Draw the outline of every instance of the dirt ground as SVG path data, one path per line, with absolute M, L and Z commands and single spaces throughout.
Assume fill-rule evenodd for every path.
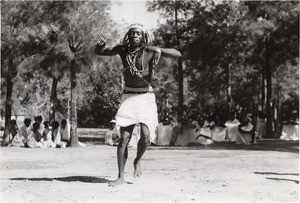
M 206 147 L 202 146 L 186 147 L 166 147 L 150 146 L 142 161 L 143 176 L 139 178 L 133 178 L 133 167 L 132 163 L 136 153 L 134 148 L 129 149 L 129 156 L 126 168 L 126 184 L 113 188 L 108 186 L 108 182 L 115 179 L 117 175 L 116 148 L 96 143 L 86 143 L 87 147 L 58 149 L 34 149 L 11 147 L 1 147 L 1 202 L 112 202 L 204 202 L 234 202 L 238 201 L 259 202 L 299 201 L 299 143 L 275 140 L 259 140 L 257 145 L 251 146 L 236 145 L 231 143 L 219 143 Z

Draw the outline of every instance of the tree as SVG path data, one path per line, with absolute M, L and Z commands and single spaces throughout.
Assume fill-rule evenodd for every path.
M 267 117 L 267 135 L 272 138 L 273 134 L 272 125 L 273 119 L 273 102 L 274 102 L 272 93 L 273 91 L 272 78 L 276 68 L 281 66 L 288 61 L 295 61 L 299 54 L 297 46 L 294 42 L 299 40 L 298 35 L 299 37 L 299 12 L 297 9 L 299 2 L 244 2 L 249 8 L 249 16 L 250 18 L 248 28 L 257 41 L 263 41 L 264 49 L 260 49 L 263 54 L 265 59 L 265 63 L 263 71 L 266 77 L 267 91 L 266 107 Z
M 168 19 L 166 24 L 168 28 L 168 30 L 172 32 L 160 32 L 165 39 L 167 38 L 166 42 L 170 44 L 176 45 L 179 51 L 181 52 L 184 50 L 183 47 L 185 45 L 181 45 L 182 37 L 185 31 L 184 27 L 185 27 L 186 20 L 184 20 L 188 15 L 188 9 L 190 6 L 189 2 L 174 0 L 176 1 L 148 1 L 147 3 L 149 11 L 159 10 L 163 13 L 161 14 Z M 183 116 L 183 109 L 184 99 L 183 88 L 184 90 L 183 84 L 184 78 L 183 65 L 182 58 L 178 58 L 178 74 L 177 78 L 178 82 L 178 120 Z
M 1 43 L 2 41 L 1 52 L 2 57 L 1 60 L 1 67 L 2 65 L 1 73 L 2 77 L 4 77 L 6 81 L 6 88 L 5 122 L 6 128 L 11 118 L 12 100 L 13 84 L 13 80 L 16 76 L 18 72 L 18 67 L 25 61 L 33 55 L 46 49 L 43 39 L 42 40 L 39 36 L 33 37 L 35 33 L 35 27 L 33 13 L 39 8 L 40 4 L 28 4 L 25 2 L 2 2 L 1 5 L 1 17 L 2 21 L 1 30 Z M 3 136 L 6 137 L 6 134 Z

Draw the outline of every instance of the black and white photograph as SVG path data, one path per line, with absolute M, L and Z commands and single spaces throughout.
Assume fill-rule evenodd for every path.
M 246 0 L 36 0 L 1 0 L 1 45 L 0 150 L 0 202 L 6 203 L 13 202 L 299 202 L 299 22 L 300 2 L 296 0 L 286 1 Z

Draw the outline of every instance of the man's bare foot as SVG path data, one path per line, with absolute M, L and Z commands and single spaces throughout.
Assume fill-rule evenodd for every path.
M 115 187 L 125 183 L 124 179 L 117 179 L 117 180 L 109 182 L 109 187 Z
M 134 177 L 140 177 L 142 174 L 141 165 L 139 161 L 134 161 L 133 165 L 134 163 Z

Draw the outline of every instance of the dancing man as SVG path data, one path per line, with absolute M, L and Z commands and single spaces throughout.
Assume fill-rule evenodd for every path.
M 111 186 L 116 186 L 124 183 L 124 170 L 127 158 L 128 158 L 128 146 L 135 124 L 140 124 L 140 139 L 137 145 L 137 154 L 133 163 L 134 167 L 134 177 L 138 177 L 142 174 L 140 161 L 148 146 L 150 144 L 151 138 L 155 137 L 155 129 L 158 123 L 157 107 L 155 101 L 155 96 L 151 87 L 152 75 L 152 68 L 158 63 L 160 56 L 181 57 L 181 53 L 174 49 L 165 49 L 154 46 L 149 46 L 150 40 L 149 34 L 144 29 L 142 25 L 138 24 L 132 24 L 129 28 L 124 37 L 122 45 L 118 45 L 111 48 L 106 48 L 106 38 L 100 38 L 95 47 L 95 53 L 98 55 L 107 55 L 105 56 L 119 55 L 122 61 L 124 82 L 123 87 L 123 94 L 120 107 L 116 115 L 116 125 L 120 127 L 121 135 L 117 149 L 118 169 L 118 179 L 108 184 Z

